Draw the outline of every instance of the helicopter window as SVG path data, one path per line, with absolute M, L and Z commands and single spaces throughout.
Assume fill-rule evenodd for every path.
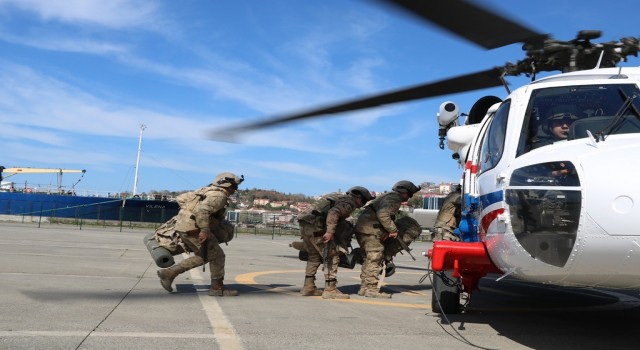
M 566 161 L 559 161 L 555 162 L 549 162 L 530 165 L 514 170 L 509 183 L 510 186 L 580 186 L 580 181 L 573 163 Z
M 531 97 L 525 117 L 516 156 L 524 154 L 531 150 L 559 142 L 587 137 L 587 130 L 594 135 L 599 133 L 605 136 L 613 134 L 634 133 L 640 133 L 640 91 L 636 85 L 630 84 L 613 84 L 611 85 L 586 85 L 546 88 L 533 91 Z
M 581 205 L 581 190 L 573 190 L 545 189 L 543 185 L 537 188 L 525 189 L 508 189 L 505 195 L 510 211 L 510 217 L 514 234 L 520 244 L 533 258 L 554 266 L 563 267 L 567 262 L 576 241 Z
M 493 168 L 498 162 L 500 160 L 504 150 L 504 144 L 509 111 L 510 107 L 510 101 L 504 101 L 495 113 L 484 136 L 482 146 L 480 150 L 480 163 L 479 172 L 483 172 Z

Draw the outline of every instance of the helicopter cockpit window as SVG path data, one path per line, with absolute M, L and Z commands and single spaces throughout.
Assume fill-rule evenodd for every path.
M 587 130 L 593 135 L 605 138 L 611 135 L 629 133 L 640 133 L 640 91 L 635 84 L 613 84 L 611 85 L 581 85 L 540 89 L 533 91 L 528 106 L 517 152 L 517 157 L 532 150 L 560 142 L 588 137 Z
M 480 152 L 480 163 L 479 172 L 483 172 L 493 168 L 498 162 L 500 160 L 504 150 L 504 144 L 509 111 L 510 107 L 510 101 L 503 102 L 495 113 L 483 138 L 482 145 Z

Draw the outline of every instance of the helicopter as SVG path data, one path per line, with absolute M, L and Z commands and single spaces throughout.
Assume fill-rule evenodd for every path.
M 634 36 L 602 43 L 595 42 L 601 35 L 601 31 L 583 30 L 572 40 L 562 41 L 538 32 L 473 2 L 461 0 L 437 1 L 384 0 L 389 4 L 489 50 L 521 42 L 526 57 L 519 61 L 477 72 L 382 93 L 307 111 L 264 119 L 213 131 L 212 138 L 223 139 L 245 132 L 316 117 L 365 109 L 390 104 L 503 86 L 507 92 L 507 97 L 485 96 L 479 98 L 466 115 L 452 100 L 442 103 L 437 114 L 439 147 L 444 150 L 446 142 L 454 160 L 463 168 L 461 183 L 463 196 L 460 223 L 456 231 L 459 241 L 435 241 L 428 255 L 434 273 L 432 307 L 436 313 L 457 313 L 461 311 L 461 293 L 471 293 L 478 288 L 480 279 L 491 273 L 499 274 L 498 280 L 506 277 L 559 286 L 640 289 L 640 231 L 634 231 L 634 218 L 640 216 L 640 187 L 632 185 L 640 166 L 632 160 L 640 150 L 640 68 L 617 66 L 640 51 L 640 40 Z M 532 79 L 529 83 L 511 91 L 506 78 L 522 75 Z M 561 72 L 538 79 L 538 72 Z M 563 131 L 553 136 L 558 123 Z

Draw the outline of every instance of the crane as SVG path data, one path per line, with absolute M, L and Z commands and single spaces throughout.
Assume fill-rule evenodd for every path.
M 61 193 L 62 191 L 62 173 L 83 173 L 83 176 L 86 170 L 65 169 L 57 168 L 41 168 L 21 167 L 5 168 L 4 166 L 0 166 L 0 181 L 6 178 L 17 174 L 26 173 L 54 173 L 58 174 L 58 192 Z M 3 172 L 10 175 L 3 176 Z

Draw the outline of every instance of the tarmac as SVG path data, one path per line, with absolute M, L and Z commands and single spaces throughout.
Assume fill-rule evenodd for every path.
M 383 291 L 393 293 L 393 299 L 374 299 L 357 296 L 360 268 L 338 270 L 338 285 L 342 292 L 352 294 L 349 300 L 325 300 L 320 297 L 303 297 L 298 293 L 303 283 L 305 262 L 300 261 L 290 243 L 299 239 L 295 236 L 240 235 L 223 248 L 227 256 L 225 284 L 240 291 L 239 297 L 208 297 L 209 272 L 199 268 L 180 275 L 175 282 L 175 293 L 168 293 L 160 286 L 155 265 L 142 240 L 152 229 L 128 229 L 50 224 L 2 222 L 0 228 L 0 349 L 316 349 L 539 349 L 638 349 L 637 328 L 640 323 L 640 297 L 637 291 L 617 291 L 563 288 L 533 284 L 506 278 L 496 283 L 496 276 L 485 277 L 464 312 L 456 315 L 442 315 L 431 312 L 431 285 L 427 259 L 419 253 L 431 248 L 431 243 L 417 241 L 411 245 L 416 261 L 405 255 L 396 256 L 397 272 L 384 280 Z M 322 276 L 319 270 L 318 285 L 322 287 Z

